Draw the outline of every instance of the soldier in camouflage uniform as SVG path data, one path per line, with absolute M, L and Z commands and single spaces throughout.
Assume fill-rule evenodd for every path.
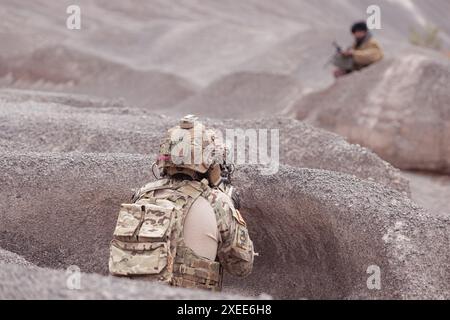
M 181 120 L 180 125 L 168 130 L 168 137 L 162 142 L 157 162 L 162 178 L 143 187 L 134 195 L 131 204 L 122 204 L 110 250 L 109 270 L 112 275 L 163 281 L 175 286 L 191 288 L 200 288 L 218 291 L 222 288 L 223 269 L 236 276 L 246 276 L 252 271 L 254 255 L 253 244 L 249 237 L 246 224 L 235 205 L 233 189 L 226 181 L 224 173 L 230 171 L 226 159 L 226 148 L 221 139 L 212 131 L 207 129 L 192 116 L 187 116 Z

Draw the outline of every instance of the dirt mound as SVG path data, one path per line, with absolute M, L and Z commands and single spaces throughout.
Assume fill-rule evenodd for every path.
M 69 289 L 68 283 L 71 284 L 70 277 L 73 274 L 67 274 L 63 271 L 57 270 L 51 270 L 43 268 L 26 268 L 22 266 L 0 264 L 0 299 L 31 299 L 35 300 L 58 299 L 116 299 L 125 300 L 129 299 L 162 300 L 180 300 L 189 299 L 200 300 L 215 299 L 219 300 L 238 299 L 245 299 L 245 297 L 237 295 L 222 293 L 213 294 L 202 291 L 174 288 L 162 285 L 161 284 L 108 277 L 94 274 L 80 274 L 80 290 L 73 290 Z M 269 298 L 267 295 L 262 298 Z
M 259 118 L 269 114 L 281 114 L 286 110 L 290 109 L 291 105 L 298 99 L 300 92 L 300 86 L 297 81 L 293 78 L 286 76 L 267 73 L 257 73 L 242 72 L 234 74 L 228 75 L 216 81 L 196 95 L 188 99 L 175 108 L 171 110 L 179 115 L 188 112 L 203 116 L 218 118 L 248 119 Z
M 11 264 L 28 267 L 33 267 L 34 265 L 15 253 L 10 252 L 2 249 L 0 247 L 0 265 L 7 264 Z M 20 247 L 15 249 L 20 250 Z M 4 284 L 1 281 L 0 282 L 0 283 Z
M 297 112 L 297 118 L 347 137 L 351 142 L 360 144 L 369 148 L 389 162 L 402 169 L 415 169 L 445 172 L 450 172 L 450 150 L 448 142 L 450 138 L 450 92 L 447 87 L 450 80 L 450 62 L 420 51 L 413 53 L 406 53 L 400 58 L 386 60 L 371 68 L 347 77 L 339 81 L 327 90 L 309 95 L 300 101 L 294 108 Z
M 228 289 L 252 295 L 264 292 L 279 298 L 372 298 L 441 297 L 448 294 L 448 221 L 428 215 L 399 193 L 375 184 L 332 172 L 282 167 L 277 176 L 262 176 L 257 168 L 245 167 L 240 169 L 235 181 L 242 194 L 245 218 L 250 222 L 250 233 L 261 256 L 257 259 L 254 272 L 249 278 L 238 280 L 227 278 L 225 284 Z M 117 209 L 120 203 L 129 201 L 133 187 L 138 187 L 149 180 L 148 159 L 140 155 L 84 154 L 28 154 L 3 154 L 0 164 L 4 173 L 0 179 L 0 210 L 5 213 L 0 220 L 0 247 L 18 253 L 39 266 L 54 268 L 63 268 L 76 264 L 84 272 L 107 273 L 108 246 L 117 216 Z M 366 270 L 369 265 L 378 265 L 383 273 L 383 291 L 369 291 L 366 286 Z
M 335 173 L 315 170 L 300 170 L 289 167 L 284 167 L 279 175 L 260 177 L 256 169 L 246 167 L 238 175 L 239 186 L 246 186 L 244 193 L 245 212 L 248 220 L 253 222 L 253 237 L 261 254 L 259 261 L 262 273 L 254 273 L 250 276 L 260 288 L 274 286 L 271 292 L 274 296 L 286 296 L 286 290 L 300 291 L 301 296 L 327 298 L 406 298 L 445 297 L 450 294 L 448 285 L 439 281 L 448 282 L 450 275 L 448 265 L 449 251 L 443 243 L 437 244 L 436 239 L 448 243 L 449 217 L 433 217 L 399 194 L 375 184 Z M 366 286 L 368 265 L 375 265 L 381 267 L 383 287 L 379 292 L 369 291 Z M 270 275 L 262 279 L 257 274 Z
M 123 105 L 110 103 L 77 96 L 69 96 L 41 93 L 24 92 L 15 90 L 2 90 L 0 94 L 0 148 L 5 144 L 5 150 L 44 152 L 86 152 L 146 154 L 149 162 L 153 161 L 155 153 L 158 149 L 161 137 L 168 128 L 176 124 L 177 119 L 141 112 L 141 109 L 129 108 Z M 227 129 L 278 129 L 280 140 L 280 162 L 294 166 L 338 171 L 381 183 L 400 191 L 409 193 L 408 182 L 401 176 L 399 171 L 380 159 L 371 152 L 358 146 L 349 144 L 339 136 L 312 127 L 301 122 L 290 119 L 279 118 L 254 121 L 224 120 L 205 120 L 208 124 L 223 131 Z
M 27 55 L 15 57 L 11 57 L 6 61 L 0 60 L 0 85 L 12 88 L 20 88 L 77 93 L 112 99 L 123 99 L 132 105 L 155 109 L 171 107 L 195 93 L 196 88 L 186 80 L 174 75 L 157 71 L 143 71 L 134 69 L 116 62 L 109 61 L 102 57 L 96 56 L 61 46 L 56 46 L 40 48 Z

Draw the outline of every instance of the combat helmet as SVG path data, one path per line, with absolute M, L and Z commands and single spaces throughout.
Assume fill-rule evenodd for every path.
M 187 115 L 181 119 L 178 125 L 168 130 L 166 137 L 162 141 L 156 163 L 162 177 L 173 176 L 177 174 L 185 174 L 196 180 L 200 180 L 205 177 L 213 187 L 219 185 L 222 179 L 222 171 L 227 168 L 227 160 L 228 154 L 226 146 L 220 134 L 211 129 L 207 129 L 194 115 Z

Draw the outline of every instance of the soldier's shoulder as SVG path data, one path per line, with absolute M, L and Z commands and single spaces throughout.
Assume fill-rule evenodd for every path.
M 215 211 L 218 222 L 222 222 L 228 225 L 234 220 L 239 224 L 246 227 L 246 223 L 240 213 L 234 206 L 233 201 L 229 196 L 229 195 L 225 193 L 218 189 L 213 189 L 210 195 L 210 199 L 208 199 Z
M 215 204 L 220 206 L 224 206 L 233 207 L 233 204 L 231 198 L 225 193 L 219 189 L 217 188 L 211 188 L 208 198 L 213 205 Z
M 159 180 L 152 181 L 144 185 L 141 189 L 142 190 L 146 189 L 157 188 L 168 185 L 169 183 L 169 179 L 157 179 Z
M 190 181 L 186 180 L 179 183 L 178 185 L 174 186 L 174 188 L 178 190 L 180 192 L 193 198 L 197 198 L 200 196 L 202 196 L 206 198 L 210 193 L 210 188 L 207 181 L 205 179 L 201 181 L 194 181 L 196 180 Z
M 203 196 L 197 198 L 189 209 L 188 213 L 200 213 L 204 216 L 210 214 L 214 215 L 214 209 L 209 201 Z
M 154 190 L 161 189 L 162 189 L 169 186 L 171 184 L 170 183 L 169 179 L 160 179 L 148 183 L 142 187 L 136 190 L 132 198 L 133 202 L 137 200 L 142 196 L 147 193 Z
M 372 38 L 369 39 L 368 44 L 370 45 L 379 47 L 380 45 L 379 41 L 376 39 L 372 37 Z

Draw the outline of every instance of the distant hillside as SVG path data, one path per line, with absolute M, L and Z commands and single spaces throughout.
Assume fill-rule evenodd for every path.
M 56 45 L 70 52 L 83 52 L 91 54 L 94 60 L 118 63 L 129 70 L 123 78 L 126 83 L 130 73 L 149 71 L 180 77 L 197 86 L 204 87 L 227 75 L 238 72 L 266 72 L 291 76 L 302 82 L 304 90 L 313 90 L 327 86 L 332 82 L 329 70 L 322 67 L 332 52 L 331 42 L 336 39 L 346 46 L 351 40 L 348 29 L 352 22 L 366 17 L 366 9 L 374 1 L 366 0 L 319 1 L 293 0 L 262 1 L 257 0 L 203 1 L 187 0 L 117 1 L 95 0 L 81 0 L 82 30 L 69 30 L 65 28 L 66 8 L 70 1 L 39 0 L 25 3 L 12 0 L 2 0 L 0 15 L 0 64 L 6 64 L 12 56 L 32 57 L 37 52 L 48 51 L 50 56 Z M 450 2 L 445 0 L 422 1 L 402 0 L 379 0 L 378 4 L 382 10 L 382 30 L 374 32 L 381 40 L 387 52 L 395 54 L 400 46 L 408 46 L 408 35 L 411 27 L 429 22 L 441 28 L 441 34 L 445 44 L 449 45 L 450 23 L 448 17 Z M 108 98 L 122 96 L 132 101 L 145 101 L 158 98 L 158 94 L 135 89 L 143 86 L 131 75 L 130 85 L 112 89 L 114 94 L 105 93 Z M 99 74 L 97 79 L 88 85 L 90 89 L 80 88 L 81 93 L 97 92 L 96 86 L 100 87 L 99 94 L 104 94 L 102 79 L 108 83 L 106 76 Z M 33 79 L 19 79 L 20 87 L 45 87 Z M 67 69 L 57 65 L 58 70 L 52 70 L 52 74 L 63 73 L 57 76 L 67 78 Z M 174 90 L 176 98 L 167 100 L 171 104 L 180 100 L 179 91 Z M 164 87 L 159 93 L 170 96 L 171 90 Z

